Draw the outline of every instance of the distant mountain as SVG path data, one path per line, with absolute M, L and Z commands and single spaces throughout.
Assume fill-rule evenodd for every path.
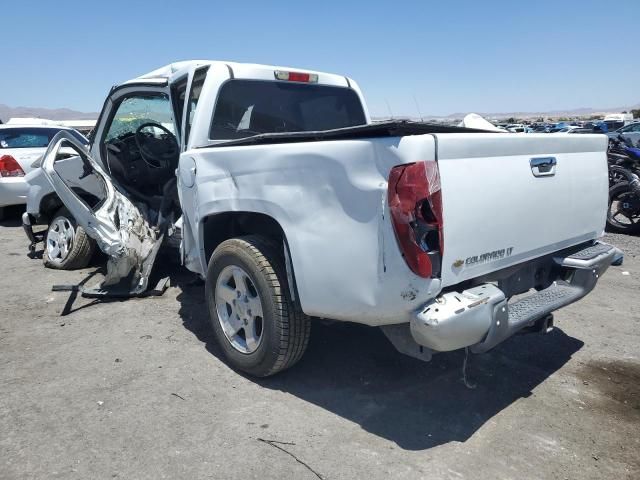
M 633 109 L 640 109 L 640 104 L 636 104 L 631 106 L 607 108 L 593 108 L 589 107 L 563 110 L 558 110 L 542 112 L 528 112 L 524 111 L 516 112 L 474 112 L 486 118 L 495 119 L 519 118 L 520 119 L 532 119 L 541 117 L 545 118 L 574 117 L 586 117 L 596 115 L 603 116 L 610 113 L 620 113 L 624 111 L 630 112 Z M 463 113 L 459 112 L 441 116 L 433 115 L 423 115 L 424 120 L 435 120 L 446 121 L 459 120 L 472 111 Z M 415 116 L 403 116 L 401 117 L 415 120 Z M 384 118 L 388 118 L 387 116 L 373 117 L 378 120 Z M 395 117 L 400 119 L 400 116 Z
M 80 120 L 97 119 L 99 114 L 96 112 L 80 112 L 65 108 L 53 109 L 30 107 L 11 107 L 4 104 L 0 104 L 0 118 L 4 123 L 13 117 L 20 117 L 41 118 L 55 120 Z

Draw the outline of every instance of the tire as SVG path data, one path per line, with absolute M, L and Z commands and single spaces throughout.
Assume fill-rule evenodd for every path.
M 616 165 L 609 167 L 609 189 L 616 185 L 622 182 L 627 181 L 627 177 L 628 171 L 622 167 Z
M 640 233 L 640 209 L 634 223 L 625 223 L 618 221 L 614 217 L 620 218 L 612 214 L 612 210 L 616 207 L 613 204 L 614 201 L 619 201 L 622 199 L 631 199 L 640 204 L 640 200 L 636 196 L 631 190 L 628 181 L 618 183 L 609 189 L 609 205 L 607 213 L 607 219 L 606 223 L 607 227 L 607 231 L 617 233 L 632 234 L 636 234 Z
M 78 226 L 74 218 L 66 208 L 62 207 L 54 214 L 53 218 L 48 227 L 44 241 L 43 263 L 48 268 L 63 270 L 72 270 L 86 267 L 89 263 L 95 250 L 95 241 L 88 236 L 82 227 Z M 60 235 L 63 231 L 68 233 L 63 241 L 67 248 L 62 248 L 60 243 L 53 239 L 54 234 Z
M 284 262 L 277 245 L 262 236 L 245 236 L 225 241 L 216 248 L 209 262 L 206 279 L 206 297 L 210 319 L 216 339 L 228 362 L 233 368 L 258 377 L 273 375 L 290 367 L 300 360 L 308 345 L 311 324 L 310 320 L 291 299 Z M 246 304 L 240 304 L 243 297 Z M 242 280 L 236 282 L 238 275 Z M 257 315 L 258 309 L 263 315 Z M 259 310 L 256 301 L 260 302 Z M 246 333 L 252 330 L 254 334 Z

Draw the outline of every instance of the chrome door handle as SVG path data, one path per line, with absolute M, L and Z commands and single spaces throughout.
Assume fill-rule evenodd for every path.
M 551 176 L 555 175 L 555 172 L 557 161 L 555 157 L 541 157 L 537 158 L 530 158 L 530 165 L 532 172 L 535 177 Z

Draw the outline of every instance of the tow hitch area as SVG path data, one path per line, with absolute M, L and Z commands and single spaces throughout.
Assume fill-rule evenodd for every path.
M 155 212 L 146 203 L 140 202 L 135 204 L 124 194 L 126 190 L 115 182 L 89 154 L 79 142 L 64 130 L 53 138 L 45 155 L 42 167 L 45 175 L 64 204 L 90 237 L 95 239 L 100 249 L 108 256 L 107 271 L 104 280 L 92 287 L 76 287 L 84 297 L 127 297 L 144 295 L 148 287 L 149 277 L 168 224 L 159 207 Z M 76 151 L 82 162 L 82 173 L 78 176 L 78 180 L 91 176 L 100 184 L 103 195 L 91 206 L 77 194 L 61 176 L 55 167 L 57 152 L 63 146 L 69 146 Z M 167 284 L 166 280 L 160 282 L 160 287 L 163 292 Z M 57 289 L 69 290 L 73 287 L 57 287 Z

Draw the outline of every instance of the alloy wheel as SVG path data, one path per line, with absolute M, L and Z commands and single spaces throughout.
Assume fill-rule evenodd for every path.
M 218 319 L 226 337 L 234 348 L 241 353 L 248 354 L 255 352 L 261 343 L 263 327 L 263 314 L 262 303 L 254 283 L 249 275 L 241 268 L 235 265 L 231 265 L 224 268 L 218 276 L 215 287 L 215 305 Z

